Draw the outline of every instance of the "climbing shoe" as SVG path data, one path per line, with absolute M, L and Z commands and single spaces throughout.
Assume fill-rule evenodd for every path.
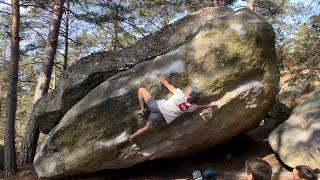
M 146 117 L 147 115 L 147 110 L 145 109 L 146 110 L 141 111 L 143 110 L 136 111 L 135 114 L 138 115 L 143 116 L 141 117 Z

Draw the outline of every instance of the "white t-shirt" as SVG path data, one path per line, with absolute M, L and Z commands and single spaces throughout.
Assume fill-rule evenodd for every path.
M 182 91 L 181 89 L 176 89 L 172 97 L 171 97 L 167 100 L 164 99 L 160 100 L 157 101 L 158 106 L 167 123 L 169 124 L 171 122 L 176 118 L 182 114 L 186 112 L 192 112 L 197 109 L 197 105 L 195 104 L 191 104 L 187 102 L 187 99 L 185 95 Z

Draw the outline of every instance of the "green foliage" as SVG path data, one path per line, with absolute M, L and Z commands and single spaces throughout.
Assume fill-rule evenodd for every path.
M 214 6 L 213 1 L 214 0 L 177 0 L 173 1 L 175 5 L 176 5 L 184 7 L 190 12 L 199 10 L 199 9 L 211 6 Z M 230 5 L 234 4 L 237 0 L 226 0 L 226 5 L 230 6 Z
M 298 68 L 294 68 L 294 75 L 293 82 L 298 81 L 302 81 L 306 82 L 306 91 L 310 91 L 313 85 L 312 82 L 316 81 L 320 81 L 319 71 L 320 69 L 320 15 L 312 16 L 309 22 L 300 26 L 298 31 L 295 37 L 293 46 L 290 53 L 292 59 L 294 64 L 296 64 Z
M 261 1 L 256 1 L 256 5 L 255 10 L 256 11 L 260 14 L 264 16 L 268 20 L 272 23 L 277 22 L 277 20 L 281 18 L 282 16 L 283 15 L 287 13 L 290 8 L 290 0 L 259 0 Z

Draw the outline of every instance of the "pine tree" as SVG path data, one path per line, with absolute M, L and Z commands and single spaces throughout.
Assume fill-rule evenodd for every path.
M 63 8 L 64 0 L 56 0 L 54 5 L 53 12 L 52 22 L 50 28 L 46 45 L 46 49 L 45 56 L 43 62 L 42 69 L 39 76 L 33 100 L 33 105 L 35 105 L 38 100 L 46 94 L 48 93 L 54 62 L 57 47 L 60 28 L 61 21 L 63 12 Z M 37 143 L 39 136 L 39 130 L 37 127 L 34 116 L 34 107 L 32 110 L 29 120 L 27 128 L 26 126 L 26 131 L 21 147 L 19 159 L 19 163 L 20 165 L 33 162 L 34 156 L 36 151 Z
M 13 175 L 17 170 L 16 160 L 15 137 L 15 125 L 14 127 L 16 117 L 17 101 L 17 84 L 18 80 L 19 60 L 20 53 L 19 50 L 19 41 L 20 15 L 19 0 L 11 0 L 12 11 L 12 15 L 11 36 L 11 59 L 10 70 L 8 80 L 9 80 L 8 87 L 7 102 L 8 100 L 7 107 L 7 116 L 5 132 L 5 144 L 4 148 L 5 154 L 5 176 L 8 177 Z

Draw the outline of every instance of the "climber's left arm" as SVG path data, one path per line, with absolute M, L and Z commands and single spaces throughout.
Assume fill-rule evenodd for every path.
M 218 106 L 216 102 L 211 102 L 211 103 L 204 105 L 197 105 L 197 110 L 201 110 L 205 109 L 212 108 L 218 109 Z

